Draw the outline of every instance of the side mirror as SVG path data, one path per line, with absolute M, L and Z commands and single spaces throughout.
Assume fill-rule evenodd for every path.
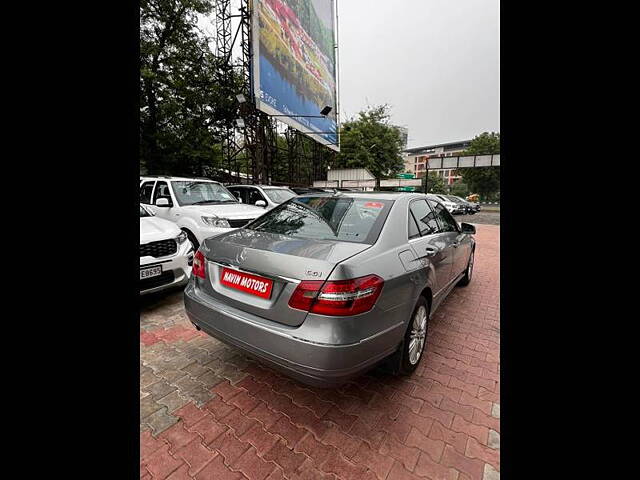
M 255 206 L 266 208 L 267 204 L 264 200 L 258 200 L 255 202 Z
M 476 234 L 476 230 L 475 226 L 467 223 L 462 223 L 460 224 L 462 233 L 469 234 Z
M 156 199 L 155 205 L 158 207 L 169 207 L 171 206 L 171 202 L 167 198 L 163 197 Z

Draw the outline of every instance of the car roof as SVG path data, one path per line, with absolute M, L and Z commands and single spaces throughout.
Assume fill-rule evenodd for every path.
M 220 182 L 206 178 L 191 177 L 157 176 L 153 176 L 143 175 L 145 176 L 140 176 L 140 180 L 157 180 L 180 181 L 196 181 L 216 183 L 219 184 Z
M 353 198 L 364 197 L 373 199 L 388 200 L 397 200 L 403 198 L 418 197 L 424 197 L 425 193 L 415 192 L 385 192 L 381 191 L 365 192 L 348 192 L 340 191 L 335 193 L 331 192 L 311 192 L 304 194 L 304 196 L 311 197 L 326 197 Z
M 286 186 L 267 185 L 253 184 L 232 184 L 234 185 L 229 185 L 228 188 L 233 187 L 256 187 L 264 189 L 290 189 L 290 187 Z

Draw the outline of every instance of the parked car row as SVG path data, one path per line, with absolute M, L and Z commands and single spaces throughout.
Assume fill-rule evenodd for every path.
M 454 195 L 434 194 L 429 194 L 441 201 L 449 211 L 451 214 L 468 214 L 472 215 L 478 212 L 480 209 L 479 203 L 473 203 Z
M 434 312 L 456 285 L 466 285 L 472 280 L 475 246 L 475 226 L 457 222 L 451 214 L 461 210 L 461 202 L 431 194 L 334 191 L 307 192 L 299 195 L 283 187 L 237 185 L 226 187 L 212 180 L 169 177 L 143 177 L 140 181 L 140 292 L 151 292 L 170 286 L 187 284 L 184 293 L 185 311 L 195 327 L 309 385 L 335 386 L 385 361 L 396 374 L 409 374 L 417 368 L 424 351 L 428 326 Z
M 457 222 L 440 200 L 420 193 L 340 192 L 299 195 L 270 210 L 241 228 L 205 239 L 195 254 L 192 273 L 184 293 L 185 310 L 194 327 L 307 384 L 318 386 L 336 386 L 383 362 L 388 362 L 396 374 L 409 374 L 416 369 L 423 354 L 429 322 L 433 314 L 456 285 L 467 285 L 472 279 L 475 246 L 473 225 Z

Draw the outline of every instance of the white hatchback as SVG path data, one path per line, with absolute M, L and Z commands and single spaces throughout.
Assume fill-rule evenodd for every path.
M 175 286 L 181 286 L 186 284 L 190 275 L 194 252 L 186 234 L 176 225 L 169 221 L 157 218 L 141 204 L 140 209 L 140 242 L 139 246 L 140 264 L 140 275 L 139 288 L 141 294 L 151 293 Z

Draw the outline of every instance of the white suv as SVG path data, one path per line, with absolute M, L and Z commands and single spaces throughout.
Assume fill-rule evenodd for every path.
M 241 203 L 259 206 L 269 210 L 298 195 L 287 187 L 260 185 L 231 185 L 228 188 L 236 197 Z
M 158 217 L 173 221 L 186 233 L 195 251 L 206 238 L 241 227 L 265 213 L 265 209 L 251 205 L 241 204 L 221 183 L 205 179 L 174 177 L 140 177 L 140 203 L 148 207 Z

